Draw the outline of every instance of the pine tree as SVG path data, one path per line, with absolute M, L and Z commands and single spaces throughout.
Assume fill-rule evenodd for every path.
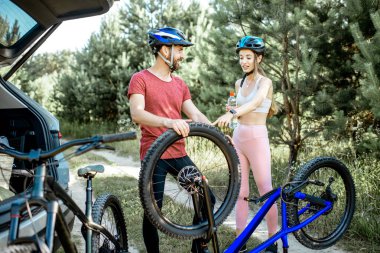
M 360 81 L 361 86 L 360 89 L 362 95 L 360 99 L 362 102 L 362 111 L 356 114 L 352 126 L 352 130 L 354 134 L 354 143 L 356 148 L 359 153 L 374 153 L 379 159 L 380 155 L 380 145 L 378 141 L 380 138 L 380 105 L 379 103 L 380 91 L 380 11 L 378 10 L 370 14 L 374 30 L 372 34 L 367 31 L 363 32 L 360 27 L 360 22 L 352 23 L 350 27 L 357 46 L 360 51 L 355 55 L 356 67 L 362 75 Z
M 333 135 L 339 135 L 345 128 L 345 117 L 353 106 L 344 102 L 343 98 L 353 93 L 352 89 L 355 78 L 355 73 L 348 61 L 352 52 L 345 46 L 350 44 L 347 33 L 346 18 L 339 13 L 344 6 L 340 1 L 293 1 L 289 0 L 259 1 L 214 1 L 215 10 L 217 14 L 218 27 L 221 27 L 220 36 L 227 34 L 231 37 L 242 37 L 246 35 L 253 35 L 262 37 L 266 41 L 267 49 L 263 63 L 264 69 L 273 82 L 276 101 L 281 105 L 282 110 L 277 116 L 270 120 L 269 126 L 273 143 L 283 143 L 289 147 L 289 164 L 295 162 L 299 152 L 307 139 L 323 132 L 328 139 Z M 220 47 L 220 51 L 228 51 L 226 46 Z M 340 74 L 343 78 L 336 78 Z M 338 56 L 336 52 L 343 53 Z M 331 40 L 334 45 L 329 45 Z M 337 79 L 342 81 L 336 83 Z M 226 42 L 231 43 L 227 38 Z M 338 37 L 335 42 L 334 37 Z
M 11 78 L 13 84 L 14 84 L 29 96 L 44 106 L 50 111 L 54 112 L 58 109 L 57 104 L 53 97 L 57 86 L 57 82 L 59 74 L 67 70 L 72 59 L 72 53 L 66 50 L 55 53 L 49 53 L 37 54 L 33 56 L 24 63 Z
M 197 27 L 197 18 L 201 11 L 198 1 L 192 1 L 186 6 L 177 1 L 173 0 L 152 1 L 146 0 L 142 1 L 136 0 L 131 0 L 126 3 L 125 8 L 121 9 L 120 16 L 121 23 L 124 32 L 127 45 L 129 49 L 127 53 L 130 59 L 129 66 L 132 74 L 143 69 L 147 68 L 153 64 L 154 57 L 148 44 L 148 36 L 147 34 L 149 30 L 167 26 L 178 28 L 184 32 L 189 39 L 196 39 L 196 30 L 191 27 Z M 194 59 L 194 46 L 184 50 L 187 53 L 186 60 L 179 72 L 173 74 L 181 76 L 190 87 L 192 95 L 196 94 L 197 87 L 190 77 L 193 76 L 189 74 L 193 69 L 187 67 Z M 129 106 L 124 93 L 119 95 L 120 100 L 125 102 L 120 103 L 129 114 Z M 120 86 L 120 90 L 125 92 L 128 88 L 129 81 Z M 124 121 L 130 121 L 129 115 L 124 117 Z M 146 17 L 142 19 L 139 17 Z
M 190 29 L 193 36 L 192 38 L 195 45 L 190 49 L 187 56 L 190 60 L 182 67 L 181 76 L 189 83 L 191 90 L 193 100 L 200 110 L 206 114 L 211 121 L 215 120 L 219 116 L 225 111 L 225 106 L 228 95 L 228 90 L 233 88 L 233 81 L 234 75 L 225 69 L 226 64 L 218 59 L 218 52 L 222 46 L 223 49 L 225 44 L 224 39 L 218 38 L 215 32 L 217 28 L 213 22 L 208 9 L 203 9 L 196 22 Z M 224 55 L 231 55 L 228 51 Z
M 380 92 L 380 43 L 380 11 L 371 14 L 371 18 L 376 31 L 375 35 L 365 38 L 360 28 L 358 23 L 351 24 L 351 29 L 360 53 L 357 54 L 355 58 L 356 64 L 356 68 L 361 71 L 363 76 L 361 79 L 361 90 L 364 96 L 363 99 L 368 99 L 369 108 L 372 112 L 378 121 L 380 118 L 380 106 L 379 102 Z
M 60 78 L 61 85 L 59 98 L 63 108 L 62 116 L 70 120 L 83 121 L 100 121 L 105 120 L 115 122 L 130 122 L 129 107 L 128 101 L 125 95 L 131 76 L 136 72 L 148 67 L 152 64 L 153 57 L 147 43 L 147 33 L 150 29 L 165 26 L 177 27 L 189 34 L 189 27 L 193 24 L 199 12 L 199 5 L 195 2 L 190 4 L 186 10 L 176 1 L 172 0 L 156 2 L 147 0 L 143 1 L 132 0 L 127 2 L 117 15 L 107 20 L 103 21 L 99 33 L 92 35 L 85 49 L 75 54 L 75 60 L 70 70 Z
M 12 46 L 20 37 L 19 24 L 17 18 L 12 25 L 11 25 L 7 19 L 2 19 L 4 18 L 0 17 L 0 44 L 4 45 L 5 46 Z
M 72 63 L 70 70 L 62 74 L 60 79 L 59 92 L 57 96 L 63 108 L 61 116 L 69 120 L 81 122 L 96 121 L 100 121 L 104 120 L 113 122 L 118 119 L 118 114 L 117 94 L 120 84 L 127 82 L 131 74 L 128 70 L 129 58 L 126 53 L 128 49 L 122 34 L 122 29 L 117 16 L 102 21 L 99 33 L 92 34 L 85 48 L 74 55 L 75 59 Z

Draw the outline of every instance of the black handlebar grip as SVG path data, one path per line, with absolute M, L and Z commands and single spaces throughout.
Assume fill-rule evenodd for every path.
M 103 135 L 102 138 L 102 142 L 105 143 L 120 141 L 127 140 L 132 140 L 137 138 L 136 132 L 132 131 L 132 132 L 123 133 L 113 134 Z

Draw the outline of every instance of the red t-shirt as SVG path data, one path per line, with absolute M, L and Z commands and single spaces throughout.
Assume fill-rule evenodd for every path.
M 183 102 L 191 98 L 189 88 L 181 78 L 173 76 L 171 82 L 166 82 L 160 79 L 147 70 L 143 70 L 133 75 L 130 81 L 128 91 L 128 98 L 133 94 L 142 94 L 145 99 L 145 110 L 155 115 L 173 119 L 181 119 L 181 111 Z M 144 125 L 140 125 L 142 136 L 140 143 L 140 159 L 143 160 L 144 156 L 151 145 L 161 134 L 167 130 L 167 128 L 161 127 L 153 127 Z M 161 159 L 166 159 L 182 157 L 186 155 L 183 141 L 180 141 L 171 146 L 161 157 Z

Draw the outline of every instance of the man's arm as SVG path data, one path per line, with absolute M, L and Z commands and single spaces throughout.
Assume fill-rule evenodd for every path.
M 185 137 L 187 136 L 189 131 L 189 127 L 186 121 L 181 119 L 172 119 L 158 116 L 151 113 L 145 110 L 145 97 L 141 94 L 132 94 L 129 99 L 130 103 L 130 109 L 132 120 L 136 123 L 149 126 L 156 127 L 161 127 L 172 128 L 179 134 Z
M 192 121 L 205 123 L 207 124 L 211 124 L 211 123 L 205 115 L 199 111 L 199 110 L 194 104 L 191 99 L 187 99 L 189 100 L 184 101 L 182 105 L 182 111 L 187 115 L 185 116 L 189 117 Z

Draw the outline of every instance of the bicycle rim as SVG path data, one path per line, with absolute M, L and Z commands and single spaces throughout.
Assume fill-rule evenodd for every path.
M 216 225 L 221 224 L 228 216 L 235 204 L 240 186 L 240 176 L 237 155 L 234 148 L 220 131 L 211 126 L 199 123 L 190 123 L 190 136 L 183 138 L 170 129 L 156 140 L 147 153 L 142 165 L 139 183 L 141 200 L 146 214 L 152 223 L 163 232 L 171 236 L 179 238 L 199 238 L 207 232 L 208 226 L 205 209 L 202 203 L 205 193 L 194 183 L 194 179 L 201 176 L 205 176 L 210 190 L 209 192 L 212 199 L 214 217 Z M 168 150 L 180 142 L 184 144 L 187 156 L 178 158 L 170 156 Z M 201 207 L 195 208 L 199 202 Z M 198 215 L 202 216 L 200 222 Z

